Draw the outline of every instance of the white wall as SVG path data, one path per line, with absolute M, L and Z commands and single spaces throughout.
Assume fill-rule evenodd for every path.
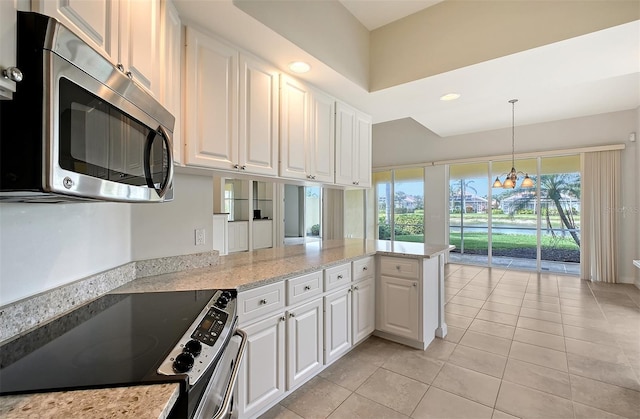
M 16 203 L 2 203 L 0 207 L 0 306 L 34 295 L 123 264 L 131 261 L 131 205 L 121 203 L 24 204 Z
M 189 175 L 177 173 L 174 178 L 174 201 L 160 204 L 133 204 L 131 210 L 131 260 L 140 260 L 179 255 L 191 254 L 213 250 L 212 234 L 222 234 L 213 230 L 213 197 L 212 176 Z M 195 229 L 205 228 L 205 245 L 195 246 Z
M 132 261 L 177 255 L 197 253 L 212 250 L 212 235 L 221 233 L 212 231 L 212 177 L 176 174 L 174 183 L 175 201 L 160 204 L 88 203 L 54 204 L 32 204 L 0 203 L 0 306 L 35 295 Z M 204 228 L 206 232 L 206 246 L 195 246 L 194 228 Z
M 471 159 L 486 160 L 487 156 L 509 155 L 511 151 L 511 127 L 505 129 L 441 138 L 425 128 L 420 129 L 415 121 L 409 119 L 390 123 L 373 125 L 372 167 L 408 165 L 421 165 L 431 162 L 461 159 Z M 635 175 L 635 179 L 639 179 L 638 170 L 640 163 L 638 140 L 634 144 L 628 140 L 631 132 L 640 132 L 640 109 L 625 111 L 516 127 L 515 132 L 515 153 L 530 153 L 613 144 L 625 144 L 625 149 L 621 151 L 622 174 Z M 638 279 L 637 269 L 632 264 L 632 259 L 640 257 L 640 228 L 639 203 L 640 187 L 637 182 L 625 181 L 622 185 L 621 232 L 619 242 L 619 282 L 632 283 Z M 425 199 L 433 194 L 437 197 L 445 193 L 433 185 L 447 187 L 445 183 L 434 182 L 427 188 L 431 191 L 425 194 Z M 445 216 L 436 212 L 426 216 L 438 219 Z M 442 206 L 441 211 L 445 211 L 447 206 Z

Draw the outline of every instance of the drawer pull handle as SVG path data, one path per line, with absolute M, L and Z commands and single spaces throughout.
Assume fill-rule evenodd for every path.
M 343 279 L 343 275 L 338 275 L 337 278 L 339 280 Z
M 259 304 L 263 305 L 267 304 L 267 300 L 265 299 L 261 299 L 259 302 Z
M 307 284 L 304 288 L 305 291 L 307 291 L 311 289 L 312 288 L 308 285 Z

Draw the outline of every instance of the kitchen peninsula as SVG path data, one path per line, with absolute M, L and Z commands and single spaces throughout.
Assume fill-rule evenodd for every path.
M 273 248 L 221 256 L 217 265 L 136 279 L 115 289 L 111 293 L 122 293 L 236 288 L 239 293 L 239 317 L 240 327 L 251 326 L 263 317 L 252 317 L 243 311 L 243 295 L 251 295 L 269 287 L 281 287 L 280 305 L 271 310 L 293 310 L 290 302 L 285 303 L 285 285 L 312 273 L 323 272 L 328 273 L 345 266 L 354 267 L 354 278 L 356 266 L 365 270 L 367 265 L 357 265 L 358 261 L 369 260 L 375 262 L 376 300 L 376 327 L 375 334 L 417 347 L 426 347 L 434 335 L 441 337 L 447 334 L 444 319 L 444 256 L 453 246 L 352 239 L 315 242 L 301 245 Z M 53 417 L 55 410 L 47 409 L 41 412 L 39 408 L 45 408 L 40 395 L 21 395 L 0 397 L 0 416 L 9 418 L 22 416 L 25 411 L 40 417 Z M 384 307 L 393 302 L 393 295 L 406 296 L 415 295 L 419 307 L 415 307 L 422 317 L 431 316 L 428 320 L 415 319 L 415 339 L 397 324 L 392 312 L 385 315 Z M 284 397 L 327 365 L 326 360 L 295 386 L 283 386 L 273 398 L 252 410 L 251 401 L 240 395 L 239 405 L 245 408 L 245 416 L 251 416 Z M 75 404 L 83 407 L 83 417 L 104 417 L 120 409 L 117 405 L 104 403 L 104 398 L 91 398 L 97 402 L 88 408 L 75 397 Z M 170 406 L 170 399 L 160 400 L 146 386 L 131 387 L 131 401 L 140 389 L 139 399 L 140 404 L 152 403 L 161 406 Z M 385 289 L 376 288 L 385 282 L 389 284 L 392 296 L 390 300 L 381 299 Z M 328 294 L 326 281 L 320 292 L 313 297 L 320 300 Z M 158 392 L 174 397 L 166 386 L 158 385 Z M 90 398 L 92 391 L 84 391 L 76 395 Z M 349 284 L 342 288 L 351 293 L 355 286 Z M 165 416 L 168 409 L 164 408 L 160 415 Z M 404 279 L 408 287 L 399 286 Z M 330 292 L 341 290 L 339 285 Z M 409 292 L 418 294 L 403 294 L 405 289 Z M 158 409 L 150 417 L 157 417 Z M 401 312 L 405 307 L 399 306 Z M 346 351 L 337 355 L 342 356 Z

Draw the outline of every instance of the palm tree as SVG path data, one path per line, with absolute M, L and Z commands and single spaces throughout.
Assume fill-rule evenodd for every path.
M 576 230 L 577 226 L 574 219 L 572 208 L 565 208 L 562 203 L 564 196 L 571 196 L 580 199 L 580 179 L 576 174 L 568 173 L 559 173 L 561 174 L 541 175 L 541 189 L 548 199 L 554 203 L 562 223 L 569 231 L 575 243 L 580 247 L 580 238 Z

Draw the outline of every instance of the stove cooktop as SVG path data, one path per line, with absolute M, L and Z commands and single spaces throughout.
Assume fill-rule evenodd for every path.
M 22 393 L 138 384 L 155 382 L 184 380 L 183 376 L 170 377 L 157 374 L 157 369 L 167 355 L 214 295 L 216 290 L 203 290 L 130 294 L 109 294 L 80 307 L 72 312 L 47 324 L 20 338 L 0 347 L 0 394 Z

